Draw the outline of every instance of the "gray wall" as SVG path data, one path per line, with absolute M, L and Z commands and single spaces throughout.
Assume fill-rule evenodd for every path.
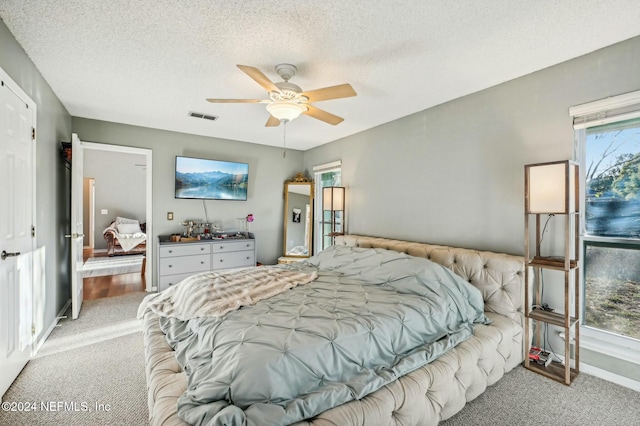
M 284 159 L 281 148 L 185 134 L 141 127 L 74 117 L 72 121 L 73 131 L 84 141 L 153 149 L 153 234 L 150 241 L 155 245 L 158 235 L 182 232 L 179 222 L 192 219 L 204 221 L 205 215 L 202 200 L 174 199 L 175 186 L 174 181 L 175 159 L 177 155 L 243 162 L 249 163 L 249 184 L 247 201 L 206 201 L 209 219 L 227 230 L 238 230 L 237 219 L 253 213 L 256 220 L 249 225 L 256 238 L 258 262 L 272 265 L 282 253 L 284 204 L 283 195 L 284 182 L 301 170 L 302 152 L 289 149 Z M 174 221 L 167 221 L 167 212 L 174 212 Z
M 640 38 L 635 38 L 578 58 L 412 115 L 305 152 L 304 167 L 309 173 L 313 166 L 338 159 L 342 159 L 342 184 L 348 188 L 346 212 L 348 233 L 372 235 L 523 254 L 524 164 L 572 158 L 573 132 L 568 107 L 640 89 Z M 545 289 L 545 301 L 552 306 L 562 306 L 560 287 Z M 610 359 L 603 361 L 584 352 L 581 360 L 605 369 L 618 363 Z M 549 235 L 558 235 L 561 230 L 551 226 Z M 557 340 L 553 347 L 563 347 Z
M 44 323 L 44 328 L 37 330 L 39 340 L 43 333 L 55 320 L 56 316 L 70 298 L 69 253 L 69 241 L 63 237 L 69 231 L 70 221 L 70 172 L 65 167 L 59 151 L 60 141 L 70 141 L 71 133 L 71 117 L 29 58 L 0 19 L 0 66 L 30 97 L 37 104 L 36 185 L 36 246 L 46 250 L 44 311 L 36 323 Z
M 84 177 L 95 179 L 95 249 L 106 249 L 107 245 L 102 233 L 118 216 L 137 220 L 141 223 L 146 222 L 146 169 L 135 164 L 145 164 L 145 156 L 141 155 L 88 149 L 84 151 Z M 108 214 L 102 214 L 103 209 L 107 210 Z M 85 238 L 85 246 L 89 240 Z
M 393 237 L 523 254 L 523 168 L 525 164 L 572 158 L 573 130 L 568 108 L 574 105 L 640 89 L 640 38 L 636 38 L 593 53 L 406 117 L 305 152 L 304 159 L 305 169 L 310 172 L 313 166 L 338 159 L 342 159 L 342 183 L 348 187 L 347 219 L 349 232 Z

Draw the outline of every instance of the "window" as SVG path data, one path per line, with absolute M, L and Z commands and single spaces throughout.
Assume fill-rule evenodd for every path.
M 585 155 L 585 216 L 586 234 L 592 236 L 640 239 L 640 119 L 589 128 L 586 132 Z
M 314 199 L 316 224 L 315 223 L 314 254 L 320 252 L 325 247 L 332 245 L 332 237 L 326 235 L 331 232 L 331 213 L 322 211 L 322 188 L 333 186 L 341 186 L 341 161 L 334 162 L 314 167 L 314 187 L 315 195 Z M 340 220 L 343 218 L 338 218 L 335 220 Z
M 591 109 L 587 113 L 573 115 L 577 138 L 576 150 L 580 158 L 583 183 L 582 210 L 584 216 L 582 236 L 584 266 L 582 274 L 583 289 L 582 322 L 584 326 L 632 339 L 640 339 L 640 117 L 640 94 L 636 92 L 622 97 L 637 96 L 635 101 L 621 105 L 616 103 L 621 97 L 616 97 L 575 108 Z
M 611 243 L 605 243 L 586 240 L 585 245 L 585 265 L 584 316 L 583 325 L 606 331 L 623 336 L 640 339 L 640 251 L 637 247 Z

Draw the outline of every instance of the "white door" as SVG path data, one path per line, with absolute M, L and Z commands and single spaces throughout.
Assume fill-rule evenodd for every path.
M 70 234 L 66 236 L 71 238 L 71 284 L 72 306 L 72 318 L 77 319 L 79 315 L 83 299 L 83 279 L 82 275 L 83 261 L 83 170 L 83 145 L 75 132 L 72 136 L 72 161 L 71 168 L 72 172 L 71 183 L 71 225 Z
M 33 170 L 34 147 L 32 130 L 35 111 L 33 102 L 12 82 L 5 80 L 6 76 L 1 69 L 0 76 L 3 80 L 0 89 L 0 201 L 0 273 L 0 396 L 4 394 L 30 358 L 33 344 L 32 328 L 33 324 L 33 298 L 32 255 L 35 244 L 32 233 L 34 201 Z

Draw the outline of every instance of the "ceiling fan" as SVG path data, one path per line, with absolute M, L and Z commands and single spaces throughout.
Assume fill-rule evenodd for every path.
M 285 81 L 274 83 L 258 69 L 254 67 L 243 65 L 236 65 L 246 74 L 268 91 L 269 99 L 207 99 L 208 102 L 217 103 L 264 103 L 270 116 L 266 123 L 265 127 L 272 127 L 279 126 L 280 122 L 287 122 L 297 118 L 301 113 L 333 125 L 337 125 L 345 119 L 311 105 L 311 102 L 315 102 L 349 97 L 358 95 L 349 84 L 344 84 L 303 92 L 301 88 L 288 80 L 296 74 L 297 68 L 292 64 L 280 64 L 275 67 L 276 72 Z

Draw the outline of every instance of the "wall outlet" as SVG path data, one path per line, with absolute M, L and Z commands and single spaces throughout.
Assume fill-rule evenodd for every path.
M 174 219 L 173 212 L 167 212 L 167 220 L 171 221 L 172 220 Z
M 107 215 L 108 213 L 108 209 L 101 209 L 101 214 L 103 215 Z

